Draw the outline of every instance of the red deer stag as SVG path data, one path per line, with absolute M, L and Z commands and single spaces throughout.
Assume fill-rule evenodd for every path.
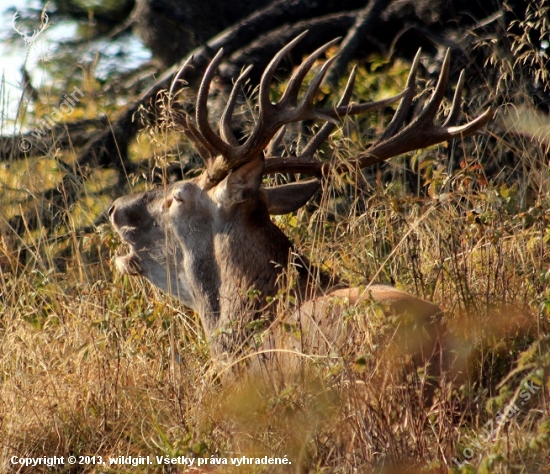
M 295 257 L 291 242 L 270 219 L 270 215 L 291 213 L 304 205 L 319 188 L 319 178 L 275 187 L 262 187 L 262 176 L 278 172 L 299 173 L 328 178 L 330 168 L 342 165 L 315 160 L 314 154 L 344 116 L 378 109 L 401 99 L 396 113 L 381 138 L 352 162 L 351 166 L 362 168 L 409 151 L 473 134 L 491 119 L 491 110 L 463 126 L 454 126 L 460 113 L 463 74 L 459 81 L 449 115 L 443 125 L 435 125 L 434 120 L 448 83 L 450 62 L 448 53 L 433 94 L 421 112 L 408 124 L 404 123 L 415 95 L 415 77 L 419 61 L 418 55 L 413 64 L 405 91 L 389 99 L 367 104 L 349 104 L 355 76 L 352 72 L 342 98 L 336 107 L 322 109 L 312 106 L 321 83 L 334 58 L 328 59 L 315 76 L 300 101 L 298 97 L 301 84 L 316 60 L 336 42 L 329 42 L 310 55 L 294 72 L 280 100 L 272 104 L 269 94 L 270 85 L 281 60 L 304 35 L 300 35 L 277 53 L 262 75 L 258 93 L 259 113 L 256 125 L 246 139 L 238 140 L 232 129 L 232 119 L 238 95 L 250 68 L 246 69 L 235 82 L 219 124 L 219 136 L 208 122 L 207 101 L 211 82 L 222 56 L 221 51 L 214 57 L 204 74 L 197 96 L 195 120 L 188 116 L 184 128 L 205 163 L 205 169 L 200 176 L 158 189 L 118 198 L 109 211 L 111 223 L 131 250 L 128 255 L 117 258 L 116 265 L 123 273 L 144 276 L 154 284 L 182 301 L 199 315 L 214 355 L 235 352 L 259 338 L 250 338 L 250 323 L 255 320 L 269 321 L 276 312 L 266 308 L 267 297 L 276 295 L 286 270 L 291 263 L 297 268 L 298 278 L 292 290 L 296 305 L 293 315 L 287 317 L 301 329 L 299 350 L 322 353 L 332 352 L 350 338 L 343 334 L 338 311 L 327 311 L 331 297 L 345 298 L 351 305 L 371 299 L 393 313 L 427 321 L 441 312 L 436 305 L 386 285 L 372 284 L 363 289 L 347 287 L 344 283 L 317 270 L 304 257 Z M 297 157 L 272 157 L 288 123 L 316 119 L 326 122 Z M 263 348 L 286 345 L 288 341 L 273 323 L 270 335 L 265 337 Z

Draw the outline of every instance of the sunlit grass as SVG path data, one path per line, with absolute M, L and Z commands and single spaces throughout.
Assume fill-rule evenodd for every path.
M 5 224 L 23 209 L 48 205 L 33 199 L 33 195 L 56 185 L 62 175 L 53 157 L 23 160 L 1 168 L 0 303 L 0 470 L 10 470 L 10 456 L 98 455 L 103 456 L 237 457 L 288 456 L 293 467 L 276 470 L 247 466 L 234 472 L 477 472 L 541 472 L 549 468 L 550 424 L 548 397 L 550 282 L 550 179 L 545 152 L 535 133 L 504 133 L 496 126 L 486 135 L 452 143 L 453 166 L 449 165 L 449 147 L 443 145 L 391 162 L 392 181 L 386 169 L 335 176 L 319 201 L 294 215 L 275 219 L 297 247 L 315 263 L 359 286 L 381 280 L 439 304 L 449 331 L 445 341 L 456 365 L 435 381 L 429 370 L 395 354 L 399 323 L 382 319 L 366 305 L 342 312 L 348 324 L 358 325 L 351 348 L 334 358 L 312 358 L 300 376 L 281 369 L 248 374 L 241 363 L 225 371 L 212 362 L 197 316 L 141 279 L 114 274 L 111 260 L 120 250 L 121 242 L 107 223 L 83 235 L 82 229 L 91 225 L 114 197 L 103 191 L 117 184 L 114 170 L 95 171 L 66 220 L 49 234 L 42 230 L 15 235 Z M 161 169 L 181 157 L 172 154 L 180 145 L 172 132 L 150 129 L 131 146 L 131 161 L 136 164 L 149 160 Z M 367 127 L 382 127 L 387 117 L 351 120 L 332 136 L 323 152 L 344 159 L 368 144 Z M 370 98 L 401 85 L 407 69 L 399 62 L 386 83 L 376 67 L 357 90 Z M 151 188 L 151 175 L 141 169 L 127 179 L 133 191 Z M 487 437 L 487 425 L 516 405 L 521 409 Z M 279 313 L 290 312 L 288 293 L 281 289 Z M 509 149 L 522 158 L 520 162 L 507 163 Z M 111 467 L 105 472 L 131 472 L 129 467 Z M 533 391 L 528 399 L 520 392 L 527 384 Z M 212 472 L 231 472 L 225 466 Z M 487 169 L 503 162 L 502 169 Z M 131 471 L 151 472 L 151 467 Z M 75 156 L 62 157 L 70 164 Z

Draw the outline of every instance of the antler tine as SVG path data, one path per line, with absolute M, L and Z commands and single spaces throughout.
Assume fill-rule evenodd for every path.
M 343 93 L 341 98 L 337 105 L 337 108 L 342 107 L 347 107 L 351 98 L 353 91 L 354 86 L 357 73 L 357 66 L 355 65 L 352 69 Z
M 209 160 L 216 156 L 217 152 L 206 140 L 196 128 L 191 121 L 191 118 L 188 114 L 185 121 L 183 124 L 184 131 L 188 137 L 193 143 L 197 151 L 205 163 L 206 165 Z
M 406 83 L 407 93 L 402 99 L 389 125 L 382 135 L 379 141 L 383 141 L 394 135 L 401 127 L 406 118 L 416 91 L 416 76 L 420 60 L 421 50 L 420 48 L 414 58 Z
M 321 144 L 325 142 L 337 125 L 332 121 L 327 121 L 307 144 L 301 153 L 299 158 L 311 159 Z M 341 107 L 347 107 L 352 95 L 357 72 L 357 66 L 354 66 L 351 72 L 341 98 L 337 105 L 337 109 Z
M 355 65 L 352 69 L 347 82 L 343 93 L 335 109 L 338 110 L 341 108 L 348 108 L 351 98 L 353 91 L 357 74 L 357 66 Z
M 253 66 L 249 65 L 240 75 L 234 84 L 226 106 L 220 120 L 220 133 L 223 140 L 224 140 L 232 146 L 236 147 L 240 146 L 231 129 L 231 122 L 236 102 L 242 85 L 248 76 Z
M 274 155 L 275 151 L 282 141 L 286 132 L 286 127 L 287 126 L 283 125 L 270 142 L 267 148 L 266 149 L 266 156 L 270 156 Z
M 260 85 L 258 94 L 259 98 L 260 115 L 261 117 L 262 112 L 266 112 L 270 108 L 271 104 L 269 95 L 270 85 L 273 77 L 282 59 L 287 53 L 293 49 L 295 45 L 301 41 L 308 31 L 306 30 L 291 41 L 275 55 L 266 68 L 260 80 Z
M 463 69 L 460 74 L 453 98 L 451 109 L 447 118 L 447 119 L 443 125 L 444 127 L 453 126 L 455 125 L 459 117 L 462 103 L 462 94 L 464 86 L 465 76 L 465 72 Z
M 450 68 L 450 47 L 446 52 L 441 71 L 435 88 L 430 99 L 424 108 L 419 114 L 417 118 L 417 122 L 432 122 L 437 112 L 445 93 L 449 78 Z
M 377 101 L 358 104 L 352 104 L 345 106 L 340 106 L 335 108 L 321 109 L 318 112 L 327 117 L 336 118 L 344 116 L 356 115 L 380 109 L 397 101 L 402 98 L 407 94 L 407 90 L 405 90 L 400 93 L 391 97 Z
M 489 107 L 483 114 L 471 121 L 463 125 L 459 126 L 455 126 L 446 128 L 448 138 L 439 141 L 445 141 L 456 138 L 469 136 L 474 134 L 484 127 L 493 117 L 493 110 Z
M 295 115 L 294 120 L 300 120 L 317 119 L 332 122 L 339 126 L 339 122 L 334 118 L 328 115 L 323 114 L 321 110 L 316 110 L 313 106 L 313 101 L 318 92 L 318 90 L 328 70 L 336 58 L 336 56 L 328 59 L 317 73 L 308 88 L 294 115 Z
M 280 100 L 278 105 L 286 106 L 287 104 L 296 105 L 297 98 L 301 84 L 302 84 L 303 80 L 317 59 L 331 47 L 341 39 L 336 37 L 335 39 L 325 44 L 309 55 L 293 74 L 281 99 Z
M 208 121 L 208 114 L 207 107 L 208 95 L 211 82 L 223 55 L 223 48 L 221 48 L 211 61 L 204 74 L 199 89 L 196 104 L 196 122 L 200 133 L 209 144 L 210 147 L 216 150 L 220 155 L 227 155 L 230 151 L 230 146 L 219 137 L 212 129 Z
M 170 101 L 173 100 L 173 91 L 175 88 L 176 84 L 181 76 L 184 76 L 187 71 L 189 64 L 193 61 L 194 57 L 192 54 L 185 62 L 177 72 L 174 76 L 171 82 L 168 95 Z

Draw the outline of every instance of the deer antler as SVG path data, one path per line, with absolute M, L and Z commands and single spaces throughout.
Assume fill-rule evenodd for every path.
M 450 65 L 450 54 L 449 49 L 445 56 L 442 69 L 436 86 L 430 99 L 422 110 L 409 124 L 405 124 L 405 119 L 410 109 L 416 88 L 416 75 L 419 62 L 420 50 L 414 59 L 401 102 L 390 123 L 381 137 L 366 151 L 344 165 L 333 162 L 323 162 L 313 159 L 313 155 L 316 149 L 328 135 L 323 129 L 312 140 L 299 156 L 286 158 L 278 157 L 267 157 L 265 165 L 264 174 L 271 174 L 280 172 L 295 173 L 303 173 L 317 175 L 326 175 L 331 168 L 339 169 L 355 165 L 359 168 L 364 168 L 404 153 L 453 139 L 473 135 L 487 124 L 494 114 L 490 108 L 473 120 L 461 126 L 455 126 L 461 110 L 461 99 L 464 83 L 464 70 L 460 75 L 449 114 L 443 125 L 435 125 L 434 120 L 448 84 Z
M 314 51 L 294 72 L 282 97 L 277 103 L 271 103 L 269 92 L 272 79 L 282 59 L 308 32 L 304 32 L 289 43 L 279 51 L 267 66 L 261 78 L 259 88 L 259 117 L 256 126 L 244 143 L 239 144 L 231 129 L 231 121 L 239 92 L 250 71 L 251 67 L 244 70 L 235 82 L 219 124 L 220 136 L 215 133 L 208 122 L 207 102 L 210 85 L 223 54 L 223 50 L 219 51 L 210 63 L 204 74 L 199 90 L 196 104 L 195 125 L 188 115 L 185 130 L 205 162 L 210 180 L 218 183 L 232 170 L 262 154 L 272 139 L 286 124 L 306 120 L 321 120 L 327 122 L 306 148 L 307 154 L 311 156 L 339 122 L 335 120 L 341 116 L 361 113 L 382 108 L 406 96 L 407 90 L 393 97 L 376 102 L 348 105 L 355 77 L 355 70 L 351 75 L 341 101 L 336 108 L 318 109 L 314 107 L 313 103 L 323 79 L 335 57 L 327 60 L 312 80 L 302 99 L 298 101 L 299 90 L 305 77 L 317 59 L 339 40 L 331 41 Z

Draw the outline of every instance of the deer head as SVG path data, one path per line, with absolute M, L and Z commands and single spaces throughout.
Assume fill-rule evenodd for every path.
M 463 126 L 454 126 L 460 112 L 460 99 L 464 75 L 460 77 L 450 113 L 442 126 L 433 123 L 447 85 L 449 72 L 449 54 L 445 59 L 437 86 L 423 110 L 408 124 L 404 124 L 415 93 L 415 80 L 419 57 L 414 61 L 405 90 L 397 96 L 377 102 L 364 104 L 349 104 L 355 78 L 353 70 L 340 102 L 335 108 L 320 109 L 313 105 L 321 83 L 334 58 L 328 59 L 312 80 L 302 98 L 298 97 L 303 80 L 313 65 L 336 41 L 329 42 L 310 55 L 294 72 L 279 102 L 272 104 L 269 95 L 270 84 L 281 60 L 304 35 L 301 35 L 280 50 L 267 67 L 260 81 L 258 97 L 258 119 L 255 127 L 245 140 L 239 141 L 233 133 L 231 124 L 237 97 L 250 69 L 246 69 L 235 82 L 219 124 L 219 136 L 212 128 L 208 120 L 207 103 L 210 84 L 222 57 L 222 50 L 213 59 L 204 74 L 197 96 L 194 120 L 188 115 L 184 128 L 206 165 L 200 176 L 159 189 L 117 199 L 109 211 L 110 219 L 118 233 L 131 249 L 129 255 L 117 258 L 117 266 L 123 273 L 143 275 L 154 284 L 183 302 L 198 313 L 208 336 L 214 336 L 217 332 L 238 334 L 244 325 L 261 315 L 267 297 L 277 293 L 278 278 L 288 265 L 292 246 L 286 236 L 270 219 L 270 215 L 290 213 L 304 205 L 317 190 L 321 179 L 326 179 L 330 169 L 341 165 L 317 160 L 314 154 L 344 116 L 378 109 L 401 99 L 401 103 L 384 134 L 371 148 L 351 161 L 352 166 L 365 167 L 402 153 L 448 140 L 473 134 L 487 123 L 491 116 L 491 110 Z M 319 120 L 325 122 L 297 157 L 273 156 L 288 124 L 305 120 Z M 262 187 L 262 177 L 275 172 L 307 173 L 319 178 L 276 187 Z M 379 292 L 381 298 L 411 306 L 418 305 L 431 314 L 437 307 L 412 296 L 384 287 Z M 308 279 L 311 271 L 305 257 L 299 260 L 300 280 L 295 290 L 299 300 L 303 301 L 315 294 Z M 235 338 L 218 336 L 215 341 L 219 350 L 228 350 L 236 343 Z M 335 279 L 320 278 L 323 292 L 342 286 Z

